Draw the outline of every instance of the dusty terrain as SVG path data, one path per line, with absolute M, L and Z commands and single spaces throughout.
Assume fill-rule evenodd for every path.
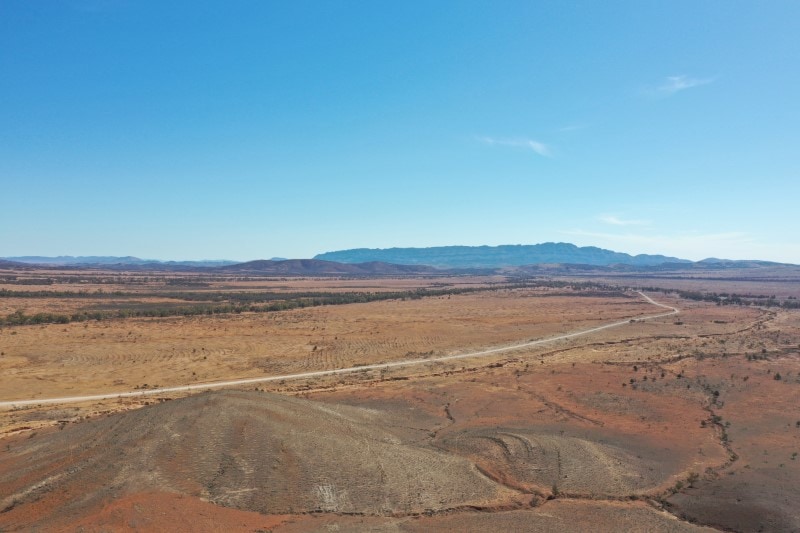
M 670 291 L 651 293 L 655 300 L 681 308 L 681 314 L 643 322 L 635 319 L 660 311 L 634 293 L 597 287 L 498 287 L 502 279 L 445 281 L 495 290 L 266 312 L 122 319 L 3 327 L 0 333 L 0 400 L 61 396 L 335 368 L 460 353 L 513 344 L 631 318 L 624 326 L 577 338 L 476 358 L 265 384 L 233 390 L 0 410 L 0 529 L 81 531 L 130 530 L 243 531 L 622 531 L 792 531 L 800 528 L 800 315 L 799 311 L 683 300 Z M 430 288 L 432 280 L 242 280 L 224 283 L 274 284 L 314 289 L 385 287 Z M 46 310 L 51 299 L 32 298 Z
M 464 352 L 581 329 L 619 319 L 654 313 L 654 308 L 637 295 L 620 293 L 613 297 L 585 295 L 578 297 L 560 292 L 536 290 L 502 290 L 454 296 L 308 308 L 277 313 L 250 313 L 204 317 L 139 318 L 11 327 L 0 330 L 0 369 L 5 377 L 0 384 L 0 401 L 27 398 L 42 398 L 79 395 L 85 391 L 110 392 L 189 384 L 356 366 Z

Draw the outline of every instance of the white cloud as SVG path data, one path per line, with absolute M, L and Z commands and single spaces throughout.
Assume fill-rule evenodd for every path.
M 663 95 L 671 95 L 681 91 L 712 83 L 715 79 L 711 78 L 706 78 L 702 79 L 698 78 L 692 78 L 685 75 L 668 76 L 665 81 L 656 88 L 656 92 Z
M 602 215 L 598 217 L 598 220 L 607 224 L 618 226 L 641 225 L 649 225 L 650 221 L 643 220 L 621 219 L 616 216 L 612 215 Z
M 559 128 L 558 131 L 561 132 L 569 132 L 581 130 L 585 129 L 589 127 L 587 124 L 583 124 L 581 123 L 579 124 L 570 124 Z
M 541 156 L 546 157 L 552 157 L 552 150 L 548 145 L 539 141 L 531 139 L 501 139 L 483 136 L 485 137 L 479 137 L 478 140 L 489 145 L 496 145 L 518 147 L 529 149 Z
M 730 259 L 767 259 L 773 254 L 764 254 L 764 250 L 751 234 L 740 232 L 706 233 L 690 232 L 673 235 L 653 235 L 637 233 L 614 233 L 587 231 L 576 229 L 560 232 L 585 245 L 589 244 L 635 254 L 660 254 L 695 260 L 711 257 Z

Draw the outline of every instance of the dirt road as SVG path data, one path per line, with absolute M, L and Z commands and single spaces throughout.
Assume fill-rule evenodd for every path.
M 9 409 L 30 405 L 65 404 L 121 398 L 138 397 L 171 393 L 197 391 L 286 380 L 306 379 L 340 374 L 409 366 L 471 358 L 476 358 L 570 339 L 629 324 L 632 320 L 645 321 L 678 314 L 680 309 L 657 302 L 642 292 L 637 292 L 648 302 L 656 306 L 670 310 L 669 312 L 623 320 L 588 329 L 551 337 L 479 351 L 424 359 L 403 360 L 393 362 L 283 375 L 241 379 L 123 392 L 118 392 L 81 396 L 39 399 L 23 399 L 0 402 L 0 409 Z

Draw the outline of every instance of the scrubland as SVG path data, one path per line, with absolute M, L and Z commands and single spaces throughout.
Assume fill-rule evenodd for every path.
M 398 292 L 397 298 L 273 311 L 216 313 L 193 316 L 136 317 L 5 326 L 0 331 L 0 401 L 127 391 L 419 359 L 421 364 L 302 379 L 292 379 L 191 395 L 178 393 L 91 402 L 6 408 L 0 411 L 0 528 L 62 530 L 321 531 L 586 531 L 800 530 L 800 311 L 751 305 L 724 305 L 680 298 L 674 286 L 647 294 L 682 311 L 677 315 L 642 322 L 636 319 L 660 312 L 627 287 L 641 285 L 640 280 L 606 279 L 600 284 L 473 277 L 386 279 L 196 279 L 191 275 L 133 280 L 97 271 L 85 284 L 88 291 L 121 292 L 127 296 L 7 296 L 0 300 L 6 312 L 76 312 L 99 304 L 115 311 L 143 298 L 186 303 L 163 295 L 183 284 L 182 292 L 232 293 L 356 292 Z M 621 320 L 627 324 L 580 337 L 471 358 L 437 362 L 436 357 L 518 344 Z M 46 288 L 62 293 L 71 290 L 67 272 Z M 2 286 L 9 291 L 32 290 L 16 281 Z M 411 295 L 420 289 L 441 292 Z

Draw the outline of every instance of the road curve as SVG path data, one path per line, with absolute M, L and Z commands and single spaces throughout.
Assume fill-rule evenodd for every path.
M 90 401 L 147 396 L 178 392 L 187 392 L 286 380 L 304 379 L 370 370 L 401 367 L 485 356 L 574 338 L 625 325 L 633 321 L 645 321 L 678 314 L 680 309 L 657 302 L 642 292 L 638 292 L 647 302 L 670 311 L 665 313 L 627 319 L 575 332 L 522 343 L 473 352 L 423 359 L 404 360 L 386 363 L 374 364 L 337 369 L 316 371 L 283 375 L 231 380 L 152 389 L 81 396 L 39 399 L 23 399 L 0 402 L 0 410 L 33 405 L 80 403 Z

